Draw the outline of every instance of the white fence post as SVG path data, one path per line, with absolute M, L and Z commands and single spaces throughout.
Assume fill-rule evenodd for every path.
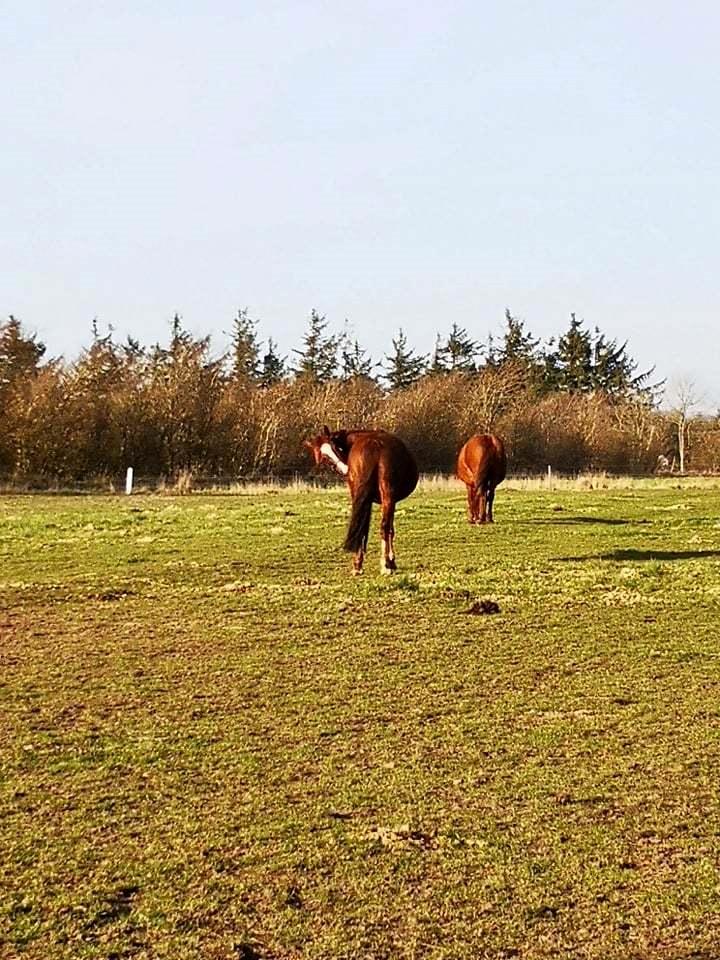
M 126 495 L 130 495 L 132 493 L 133 485 L 133 474 L 134 472 L 132 467 L 127 467 L 125 491 Z

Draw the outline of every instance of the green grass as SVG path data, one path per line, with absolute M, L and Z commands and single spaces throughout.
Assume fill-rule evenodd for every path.
M 53 958 L 373 958 L 717 958 L 720 954 L 720 489 L 499 490 L 494 527 L 468 527 L 461 490 L 437 487 L 416 493 L 397 513 L 398 576 L 380 577 L 376 519 L 364 577 L 353 578 L 340 548 L 349 508 L 344 491 L 273 491 L 245 495 L 135 498 L 5 497 L 0 506 L 0 957 Z M 499 602 L 501 613 L 477 617 L 467 612 L 481 598 Z

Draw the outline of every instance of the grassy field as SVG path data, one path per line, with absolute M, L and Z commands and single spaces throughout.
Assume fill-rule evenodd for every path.
M 379 576 L 376 517 L 365 575 L 353 579 L 340 548 L 348 510 L 345 491 L 274 491 L 185 497 L 3 497 L 0 502 L 0 956 L 4 958 L 243 958 L 345 958 L 349 960 L 495 958 L 719 958 L 720 947 L 720 489 L 639 484 L 628 490 L 499 490 L 494 527 L 472 528 L 465 523 L 462 491 L 450 486 L 423 489 L 398 510 L 398 575 Z M 500 613 L 481 616 L 468 612 L 483 598 L 497 601 Z

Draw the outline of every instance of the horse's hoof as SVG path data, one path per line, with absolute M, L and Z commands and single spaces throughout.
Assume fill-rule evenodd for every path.
M 353 567 L 352 570 L 352 575 L 354 576 L 358 576 L 362 574 L 362 568 Z
M 386 575 L 391 575 L 395 572 L 396 568 L 394 564 L 391 566 L 384 563 L 381 567 L 381 574 Z

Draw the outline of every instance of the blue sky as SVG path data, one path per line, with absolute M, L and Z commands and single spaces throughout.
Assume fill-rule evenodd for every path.
M 47 2 L 0 2 L 0 114 L 4 142 L 0 155 L 0 314 L 14 313 L 45 340 L 51 353 L 73 355 L 88 341 L 92 317 L 145 341 L 164 340 L 176 309 L 195 333 L 212 332 L 219 350 L 237 308 L 247 306 L 287 353 L 298 343 L 313 306 L 340 329 L 347 317 L 363 344 L 379 357 L 400 325 L 418 350 L 431 350 L 435 332 L 458 322 L 478 338 L 500 328 L 506 306 L 542 338 L 564 330 L 570 311 L 629 344 L 632 355 L 664 376 L 694 378 L 709 407 L 720 404 L 717 362 L 720 344 L 720 138 L 717 58 L 720 6 L 707 2 L 582 2 L 302 2 Z

